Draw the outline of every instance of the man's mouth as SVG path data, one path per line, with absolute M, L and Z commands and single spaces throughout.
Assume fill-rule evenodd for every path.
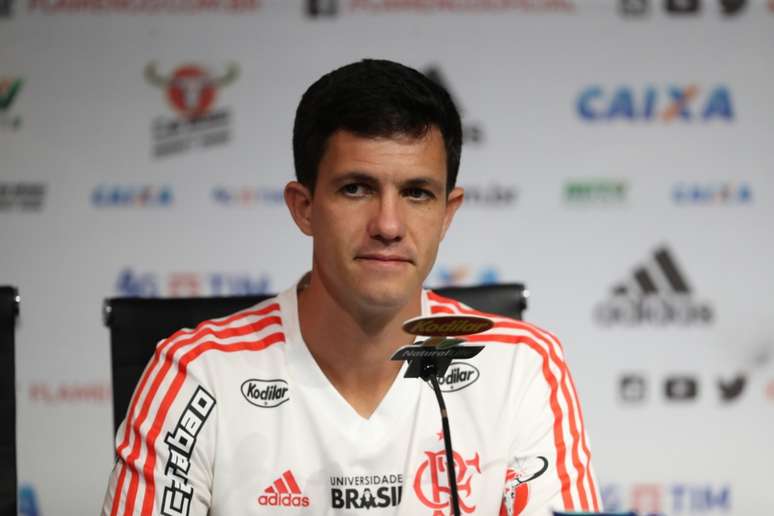
M 364 260 L 378 262 L 382 262 L 386 264 L 395 263 L 414 263 L 411 259 L 403 255 L 391 254 L 372 253 L 370 254 L 365 254 L 357 255 L 356 258 L 358 260 Z

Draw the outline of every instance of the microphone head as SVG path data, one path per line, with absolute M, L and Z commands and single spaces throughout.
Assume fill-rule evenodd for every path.
M 486 331 L 490 329 L 494 326 L 494 321 L 485 317 L 473 315 L 461 315 L 439 314 L 438 315 L 422 316 L 410 319 L 404 322 L 402 327 L 405 332 L 412 335 L 432 337 L 439 337 L 469 335 Z

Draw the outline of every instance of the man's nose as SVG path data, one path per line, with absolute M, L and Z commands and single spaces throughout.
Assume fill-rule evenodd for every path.
M 387 192 L 379 196 L 370 221 L 368 230 L 370 237 L 386 241 L 392 241 L 399 240 L 404 236 L 405 226 L 403 216 L 403 208 L 399 194 L 395 192 Z

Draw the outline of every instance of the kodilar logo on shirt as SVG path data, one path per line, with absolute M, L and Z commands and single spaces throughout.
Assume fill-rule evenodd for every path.
M 439 378 L 438 381 L 440 388 L 443 392 L 454 392 L 465 388 L 476 382 L 480 375 L 479 370 L 474 366 L 467 363 L 460 362 L 458 363 L 452 363 L 443 377 Z
M 263 408 L 273 408 L 289 401 L 289 387 L 287 381 L 280 379 L 265 380 L 259 379 L 249 379 L 241 384 L 241 391 L 246 400 L 253 405 Z

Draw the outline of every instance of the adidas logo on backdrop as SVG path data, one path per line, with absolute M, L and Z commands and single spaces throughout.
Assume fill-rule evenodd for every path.
M 600 325 L 609 327 L 618 325 L 633 326 L 641 325 L 664 326 L 673 325 L 682 326 L 711 324 L 714 318 L 713 308 L 707 303 L 695 300 L 690 286 L 685 275 L 681 270 L 669 249 L 663 246 L 654 251 L 652 259 L 643 264 L 636 266 L 630 278 L 613 286 L 608 299 L 597 305 L 594 311 L 594 318 Z
M 270 486 L 265 489 L 263 494 L 258 497 L 258 503 L 263 506 L 278 507 L 307 507 L 311 504 L 309 497 L 303 495 L 291 471 L 287 469 L 282 475 L 273 482 Z

